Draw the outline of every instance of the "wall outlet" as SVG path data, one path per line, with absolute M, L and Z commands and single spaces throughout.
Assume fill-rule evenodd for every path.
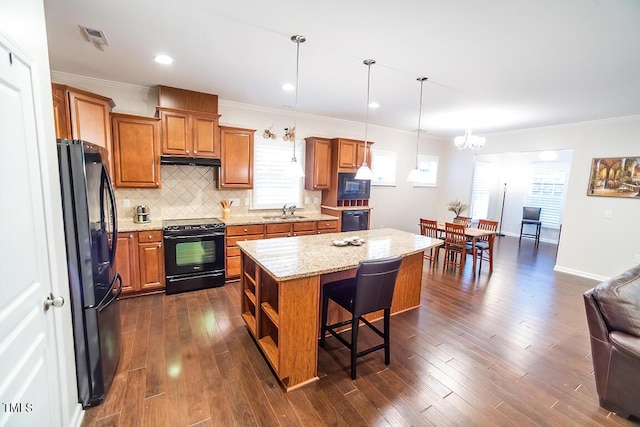
M 304 199 L 304 203 L 307 205 L 310 204 L 310 199 L 309 197 L 305 197 Z
M 123 200 L 123 207 L 128 208 L 131 206 L 130 199 L 126 198 L 124 199 Z
M 612 209 L 606 209 L 604 212 L 604 218 L 610 219 L 611 218 L 612 218 L 613 213 Z
M 320 199 L 318 197 L 314 197 L 313 202 L 316 205 L 320 204 Z
M 640 264 L 640 254 L 635 254 L 635 262 L 639 264 Z
M 250 200 L 249 197 L 245 197 L 244 200 L 244 205 L 247 206 L 250 204 Z
M 240 199 L 238 198 L 231 198 L 230 197 L 229 202 L 232 203 L 232 206 L 240 206 Z

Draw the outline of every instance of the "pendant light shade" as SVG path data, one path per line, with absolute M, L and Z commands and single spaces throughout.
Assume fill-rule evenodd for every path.
M 295 93 L 294 116 L 294 123 L 293 127 L 285 129 L 286 140 L 293 142 L 293 156 L 290 162 L 287 166 L 284 172 L 285 176 L 296 178 L 300 178 L 304 177 L 304 172 L 301 164 L 296 157 L 296 146 L 295 135 L 297 114 L 297 110 L 299 87 L 299 74 L 300 52 L 300 44 L 306 41 L 305 37 L 301 35 L 292 35 L 291 39 L 296 45 L 296 80 Z
M 420 96 L 419 107 L 418 124 L 416 146 L 416 168 L 411 170 L 407 178 L 407 181 L 417 183 L 425 182 L 426 178 L 424 172 L 421 171 L 419 167 L 419 160 L 418 156 L 419 150 L 419 146 L 421 127 L 422 106 L 423 94 L 423 86 L 424 82 L 429 79 L 426 77 L 420 77 L 416 80 L 420 82 Z
M 364 180 L 372 180 L 372 172 L 367 163 L 367 140 L 369 111 L 370 97 L 371 65 L 375 64 L 375 59 L 366 59 L 362 63 L 368 67 L 367 88 L 366 111 L 365 131 L 364 148 L 364 156 L 363 163 L 356 173 L 355 179 Z

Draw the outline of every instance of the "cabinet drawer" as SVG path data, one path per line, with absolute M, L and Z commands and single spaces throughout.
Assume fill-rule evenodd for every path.
M 257 234 L 264 234 L 264 226 L 261 224 L 253 224 L 255 225 L 234 226 L 230 226 L 226 227 L 226 236 L 237 236 Z
M 254 240 L 264 239 L 263 233 L 258 235 L 251 235 L 232 237 L 227 237 L 226 240 L 226 244 L 227 248 L 232 248 L 237 244 L 235 243 L 239 241 Z
M 149 231 L 142 231 L 138 232 L 138 242 L 140 243 L 157 242 L 162 242 L 163 237 L 162 232 L 161 230 L 153 230 Z
M 293 230 L 294 232 L 301 231 L 315 231 L 316 229 L 316 222 L 310 221 L 306 221 L 308 222 L 297 222 L 293 223 Z
M 337 231 L 338 224 L 338 220 L 327 220 L 323 221 L 318 221 L 317 224 L 318 231 L 323 230 L 332 229 L 336 229 Z
M 337 233 L 339 230 L 336 228 L 332 229 L 319 229 L 317 232 L 317 234 Z
M 240 254 L 241 252 L 239 247 L 235 246 L 236 247 L 227 247 L 226 250 L 226 257 L 240 256 Z
M 267 224 L 266 227 L 266 232 L 267 234 L 278 233 L 287 233 L 291 231 L 292 225 L 291 223 L 278 223 L 274 224 Z

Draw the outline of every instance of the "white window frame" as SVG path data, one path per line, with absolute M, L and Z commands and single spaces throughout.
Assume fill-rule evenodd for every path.
M 304 178 L 293 178 L 284 176 L 284 172 L 293 157 L 293 146 L 291 141 L 284 141 L 280 138 L 275 140 L 269 139 L 256 139 L 254 143 L 254 164 L 253 189 L 251 193 L 251 204 L 250 209 L 254 210 L 273 209 L 281 209 L 284 204 L 294 204 L 301 208 L 303 204 Z M 296 159 L 304 168 L 305 162 L 304 144 L 300 141 L 296 141 Z M 268 157 L 262 157 L 264 153 Z M 289 193 L 285 196 L 281 195 Z
M 371 149 L 372 166 L 371 164 L 372 171 L 372 175 L 371 185 L 378 186 L 396 186 L 397 166 L 397 153 L 393 151 L 380 150 L 376 149 Z
M 439 158 L 438 156 L 418 154 L 418 165 L 419 169 L 423 174 L 429 178 L 429 180 L 422 182 L 415 182 L 412 187 L 427 187 L 436 188 L 437 186 Z
M 481 219 L 488 218 L 489 209 L 492 195 L 492 191 L 494 187 L 494 176 L 491 162 L 483 161 L 476 161 L 474 166 L 471 197 L 470 216 L 475 219 Z

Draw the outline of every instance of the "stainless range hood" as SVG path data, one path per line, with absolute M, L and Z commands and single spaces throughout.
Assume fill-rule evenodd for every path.
M 210 158 L 190 158 L 175 156 L 160 156 L 160 163 L 164 165 L 182 165 L 201 166 L 205 166 L 218 167 L 222 165 L 220 159 Z

